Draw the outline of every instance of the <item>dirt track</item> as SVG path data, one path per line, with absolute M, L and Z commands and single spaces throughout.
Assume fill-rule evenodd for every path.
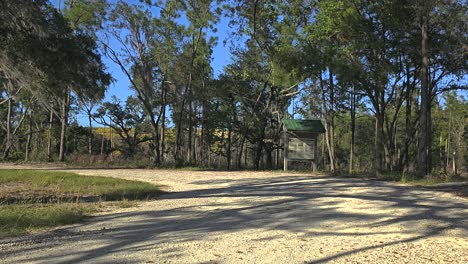
M 72 170 L 80 174 L 109 176 L 130 179 L 135 179 L 165 185 L 165 189 L 174 193 L 161 196 L 159 200 L 140 203 L 139 207 L 104 213 L 91 218 L 87 222 L 54 230 L 44 234 L 0 241 L 1 263 L 188 263 L 433 263 L 468 263 L 468 200 L 446 193 L 382 182 L 280 173 L 258 172 L 199 172 L 175 170 Z

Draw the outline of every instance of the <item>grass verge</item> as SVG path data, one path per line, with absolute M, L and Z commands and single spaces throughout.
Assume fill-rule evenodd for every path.
M 84 176 L 73 173 L 52 171 L 24 170 L 0 170 L 0 202 L 8 203 L 17 202 L 35 203 L 39 202 L 90 201 L 104 200 L 106 201 L 127 199 L 130 200 L 136 200 L 154 198 L 161 193 L 159 187 L 148 183 L 107 177 L 95 176 Z
M 81 221 L 89 214 L 96 211 L 97 207 L 91 204 L 80 204 L 64 203 L 62 204 L 45 204 L 41 205 L 35 204 L 13 204 L 0 206 L 0 237 L 15 236 L 29 233 L 57 226 L 76 223 Z
M 100 210 L 105 206 L 106 201 L 112 201 L 107 204 L 111 207 L 120 207 L 125 208 L 135 206 L 137 201 L 154 198 L 162 193 L 159 187 L 148 183 L 98 176 L 84 176 L 72 173 L 53 171 L 23 170 L 0 170 L 0 237 L 21 235 L 57 226 L 81 222 L 87 215 Z

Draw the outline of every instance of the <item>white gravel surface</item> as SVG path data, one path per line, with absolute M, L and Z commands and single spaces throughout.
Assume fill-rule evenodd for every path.
M 102 213 L 92 217 L 83 223 L 52 230 L 46 233 L 11 239 L 0 240 L 0 263 L 329 263 L 468 263 L 468 200 L 446 193 L 382 182 L 287 173 L 257 172 L 200 172 L 177 170 L 92 170 L 71 170 L 84 175 L 98 175 L 145 181 L 161 185 L 172 193 L 163 195 L 157 200 L 139 203 L 137 207 Z

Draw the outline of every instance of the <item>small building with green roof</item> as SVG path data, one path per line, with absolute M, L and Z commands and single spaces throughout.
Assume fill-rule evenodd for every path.
M 311 161 L 313 171 L 316 171 L 316 160 L 315 160 L 318 136 L 326 131 L 320 120 L 287 119 L 282 119 L 284 135 L 284 170 L 288 171 L 288 162 L 293 161 Z

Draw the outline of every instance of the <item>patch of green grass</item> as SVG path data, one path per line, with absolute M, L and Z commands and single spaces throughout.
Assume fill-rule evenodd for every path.
M 25 234 L 44 229 L 57 226 L 71 224 L 79 222 L 83 220 L 87 214 L 91 213 L 97 210 L 97 207 L 93 204 L 86 204 L 64 203 L 62 204 L 17 204 L 0 206 L 0 237 L 12 236 Z
M 97 176 L 84 176 L 73 173 L 54 171 L 26 170 L 0 170 L 0 237 L 20 235 L 52 227 L 80 222 L 89 214 L 109 206 L 124 208 L 136 206 L 136 200 L 154 198 L 162 193 L 158 186 L 143 182 Z M 114 201 L 107 204 L 102 201 Z
M 0 201 L 19 201 L 34 202 L 46 200 L 53 200 L 64 201 L 85 198 L 94 201 L 97 199 L 102 200 L 116 200 L 127 199 L 132 200 L 154 198 L 161 193 L 159 187 L 148 183 L 107 177 L 95 176 L 84 176 L 73 173 L 53 171 L 25 170 L 0 170 Z

